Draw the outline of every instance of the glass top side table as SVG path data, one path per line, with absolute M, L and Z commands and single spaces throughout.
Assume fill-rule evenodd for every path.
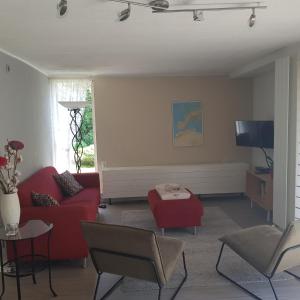
M 0 228 L 0 242 L 11 242 L 12 244 L 14 258 L 6 262 L 3 261 L 2 247 L 0 247 L 1 272 L 2 288 L 0 298 L 4 295 L 5 291 L 5 276 L 11 277 L 15 277 L 17 285 L 18 300 L 21 300 L 20 277 L 31 276 L 34 284 L 36 284 L 36 278 L 35 273 L 42 270 L 46 267 L 48 268 L 48 274 L 50 291 L 55 298 L 57 295 L 53 289 L 52 284 L 51 271 L 50 248 L 50 240 L 51 232 L 53 228 L 53 224 L 48 224 L 41 220 L 31 220 L 19 227 L 17 235 L 11 236 L 7 236 L 4 228 Z M 47 244 L 47 256 L 40 255 L 35 253 L 34 246 L 34 239 L 41 236 L 46 234 L 48 235 Z M 29 240 L 31 245 L 31 254 L 25 256 L 19 257 L 18 254 L 17 247 L 18 241 L 23 241 L 25 240 Z M 30 270 L 22 271 L 20 268 L 20 263 L 21 259 L 25 259 L 26 261 L 30 263 Z M 7 272 L 4 270 L 4 266 L 8 265 L 10 263 L 15 263 L 15 272 Z M 42 259 L 46 261 L 46 264 L 44 268 L 37 268 L 36 258 Z

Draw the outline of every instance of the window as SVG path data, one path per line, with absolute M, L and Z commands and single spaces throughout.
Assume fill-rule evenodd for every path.
M 81 110 L 82 118 L 80 121 L 80 125 L 82 134 L 82 143 L 83 149 L 81 170 L 82 172 L 95 170 L 95 164 L 93 118 L 93 104 L 92 81 L 83 79 L 51 79 L 50 82 L 51 92 L 53 140 L 53 164 L 60 173 L 65 170 L 69 170 L 74 173 L 76 170 L 74 158 L 74 152 L 72 146 L 72 139 L 73 135 L 70 129 L 71 116 L 67 108 L 58 103 L 68 101 L 72 102 L 81 101 L 86 101 L 90 104 Z

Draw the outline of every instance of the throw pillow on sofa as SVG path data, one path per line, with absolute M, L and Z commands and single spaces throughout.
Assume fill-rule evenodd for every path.
M 47 194 L 41 194 L 34 192 L 32 192 L 31 195 L 32 201 L 34 206 L 40 206 L 44 207 L 55 206 L 59 206 L 59 205 L 58 201 L 54 199 L 54 198 Z
M 83 187 L 78 183 L 74 177 L 69 171 L 65 171 L 64 173 L 55 175 L 54 176 L 55 179 L 61 188 L 64 194 L 68 196 L 72 196 L 83 190 Z

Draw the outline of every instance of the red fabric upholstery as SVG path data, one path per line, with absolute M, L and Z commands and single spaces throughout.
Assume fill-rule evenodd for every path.
M 88 206 L 87 217 L 89 217 L 89 219 L 93 220 L 93 217 L 97 215 L 100 196 L 99 191 L 99 188 L 86 188 L 74 196 L 65 198 L 64 201 L 61 202 L 61 206 L 67 207 L 71 206 L 71 207 L 79 205 L 80 206 Z M 98 197 L 95 197 L 95 195 L 99 195 Z
M 85 188 L 90 188 L 99 187 L 99 174 L 97 173 L 82 173 L 78 174 L 73 174 L 76 180 Z
M 197 196 L 191 193 L 190 199 L 180 200 L 162 200 L 156 190 L 151 190 L 148 194 L 148 201 L 157 225 L 160 228 L 190 227 L 197 226 L 201 226 L 201 218 L 203 215 L 203 207 L 201 201 L 197 197 Z
M 63 195 L 60 188 L 57 184 L 53 176 L 58 173 L 54 167 L 46 167 L 33 174 L 33 175 L 18 185 L 18 193 L 21 207 L 32 206 L 31 193 L 33 191 L 43 194 L 48 194 L 59 202 L 61 202 L 63 198 Z
M 88 256 L 88 249 L 81 230 L 80 223 L 81 220 L 92 221 L 96 220 L 98 206 L 100 202 L 100 189 L 99 176 L 97 173 L 81 174 L 76 174 L 76 179 L 86 188 L 74 196 L 70 197 L 64 198 L 52 174 L 57 174 L 55 168 L 51 167 L 47 167 L 40 170 L 19 185 L 18 190 L 21 208 L 21 222 L 25 222 L 32 219 L 40 219 L 55 224 L 51 236 L 51 259 L 55 260 L 72 259 L 78 259 Z M 31 197 L 31 191 L 50 194 L 51 196 L 60 201 L 60 206 L 56 207 L 36 207 L 32 206 Z M 46 255 L 46 237 L 41 237 L 35 241 L 35 245 L 36 253 Z M 24 242 L 18 248 L 18 255 L 29 254 L 29 245 Z

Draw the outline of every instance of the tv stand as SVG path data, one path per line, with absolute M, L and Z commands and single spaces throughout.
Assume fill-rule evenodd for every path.
M 247 171 L 246 178 L 246 194 L 251 202 L 251 208 L 253 207 L 253 203 L 255 203 L 267 211 L 267 221 L 270 222 L 271 220 L 271 213 L 273 209 L 273 181 L 272 174 L 258 174 L 251 170 L 252 171 Z

